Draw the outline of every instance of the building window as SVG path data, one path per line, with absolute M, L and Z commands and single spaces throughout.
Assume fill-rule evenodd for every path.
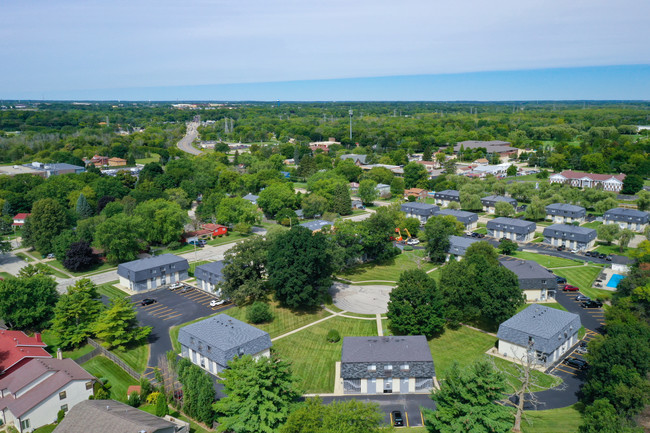
M 207 352 L 210 353 L 211 351 L 211 346 L 207 346 Z
M 29 429 L 30 427 L 30 420 L 28 419 L 26 419 L 21 421 L 21 429 Z
M 400 370 L 403 371 L 408 371 L 410 370 L 410 366 L 408 364 L 404 364 L 400 366 Z
M 61 406 L 61 410 L 65 412 L 69 411 L 68 410 L 68 406 L 69 405 L 65 404 Z
M 194 344 L 194 338 L 192 337 L 190 337 L 190 343 L 193 344 Z
M 66 398 L 67 396 L 66 391 L 63 391 L 59 393 L 59 397 L 61 401 L 62 400 Z
M 374 365 L 368 365 L 367 370 L 370 372 L 375 372 L 377 370 L 377 366 L 373 364 Z
M 384 368 L 384 374 L 386 375 L 390 375 L 392 372 L 393 366 L 391 365 L 385 365 Z
M 93 382 L 91 381 L 87 382 L 86 382 L 85 386 L 86 390 L 89 390 L 93 388 Z

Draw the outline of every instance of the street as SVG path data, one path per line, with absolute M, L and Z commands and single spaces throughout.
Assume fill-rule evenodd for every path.
M 178 148 L 183 151 L 190 154 L 194 155 L 198 155 L 203 152 L 197 149 L 192 146 L 193 141 L 198 137 L 198 130 L 199 122 L 188 122 L 186 135 L 177 143 Z

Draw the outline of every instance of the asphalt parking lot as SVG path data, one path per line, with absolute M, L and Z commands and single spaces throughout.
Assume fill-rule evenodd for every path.
M 365 396 L 359 395 L 333 396 L 325 396 L 321 397 L 324 403 L 329 403 L 336 400 L 342 401 L 352 399 L 358 400 L 366 403 L 370 402 L 378 404 L 381 410 L 384 414 L 384 421 L 392 425 L 391 411 L 400 411 L 404 420 L 404 427 L 416 427 L 424 425 L 424 419 L 421 408 L 435 409 L 435 404 L 431 399 L 429 394 L 380 394 Z

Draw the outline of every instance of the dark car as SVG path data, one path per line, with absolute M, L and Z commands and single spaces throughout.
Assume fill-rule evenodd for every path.
M 607 255 L 603 253 L 602 253 L 598 255 L 598 258 L 602 259 L 606 259 Z
M 589 301 L 592 299 L 582 294 L 580 294 L 576 296 L 575 300 L 580 302 Z
M 609 255 L 604 259 L 607 261 L 612 261 L 612 257 L 613 256 Z
M 568 358 L 563 361 L 563 363 L 571 367 L 581 370 L 586 370 L 588 367 L 588 363 L 584 360 L 576 358 Z
M 584 308 L 600 308 L 604 305 L 603 304 L 601 301 L 595 300 L 590 300 L 588 301 L 582 302 L 581 306 Z
M 154 299 L 150 298 L 146 298 L 141 301 L 141 305 L 144 306 L 152 304 L 158 302 Z
M 565 291 L 579 291 L 579 288 L 575 286 L 568 284 L 566 284 L 563 288 L 562 290 Z
M 557 247 L 557 251 L 564 251 L 566 249 L 565 246 L 561 246 L 563 245 Z
M 473 232 L 472 231 L 471 237 L 478 237 L 479 235 L 479 233 Z
M 556 276 L 556 280 L 557 284 L 566 284 L 567 282 L 566 278 L 558 276 Z
M 393 421 L 393 425 L 396 426 L 404 426 L 404 421 L 402 415 L 400 411 L 392 411 L 391 414 Z
M 592 252 L 590 251 L 586 251 L 585 254 L 585 256 L 590 257 L 592 256 Z
M 480 238 L 484 238 L 485 236 L 485 234 L 479 233 L 478 236 Z

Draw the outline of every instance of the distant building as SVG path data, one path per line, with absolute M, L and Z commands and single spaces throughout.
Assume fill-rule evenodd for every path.
M 406 189 L 404 192 L 404 200 L 408 199 L 408 197 L 413 196 L 417 198 L 415 199 L 423 200 L 427 198 L 428 194 L 429 193 L 425 190 L 420 188 L 409 188 L 411 189 Z
M 429 174 L 431 174 L 437 170 L 435 169 L 437 169 L 441 168 L 440 164 L 436 161 L 429 161 L 417 160 L 419 161 L 414 161 L 417 163 L 425 167 L 425 168 Z
M 108 160 L 108 165 L 116 167 L 125 166 L 127 165 L 127 160 L 122 158 L 114 157 L 109 159 Z
M 463 257 L 465 255 L 466 251 L 473 243 L 480 242 L 480 239 L 469 237 L 465 237 L 453 235 L 449 237 L 450 245 L 447 253 L 451 256 L 459 257 Z
M 620 208 L 614 208 L 605 212 L 603 218 L 603 224 L 618 224 L 621 229 L 628 229 L 642 233 L 648 225 L 649 219 L 649 213 L 634 209 Z
M 78 174 L 84 172 L 86 168 L 66 163 L 47 163 L 33 162 L 30 164 L 25 164 L 24 166 L 41 172 L 44 177 L 48 178 L 52 176 L 58 175 L 69 174 Z
M 353 193 L 357 193 L 359 188 L 359 183 L 355 182 L 350 182 L 349 184 L 350 192 Z
M 562 203 L 554 203 L 546 206 L 546 218 L 551 220 L 555 223 L 564 224 L 569 224 L 575 222 L 583 223 L 586 215 L 586 209 L 580 206 Z
M 487 235 L 496 238 L 504 238 L 518 242 L 527 242 L 532 241 L 536 227 L 536 224 L 533 222 L 517 219 L 503 217 L 499 217 L 487 222 Z
M 218 224 L 208 223 L 209 224 L 204 224 L 201 226 L 203 230 L 209 230 L 211 233 L 212 238 L 220 236 L 226 235 L 228 231 L 228 229 L 226 226 Z
M 340 156 L 340 159 L 344 160 L 348 159 L 353 161 L 358 166 L 367 164 L 366 163 L 367 157 L 367 155 L 346 154 Z
M 496 203 L 501 202 L 505 202 L 511 204 L 516 210 L 517 205 L 517 201 L 513 198 L 504 196 L 494 195 L 481 198 L 481 202 L 483 205 L 483 210 L 490 214 L 495 214 L 495 209 Z
M 623 186 L 623 182 L 626 176 L 625 174 L 612 175 L 608 174 L 597 174 L 567 170 L 552 175 L 548 178 L 550 183 L 560 183 L 567 184 L 574 187 L 585 188 L 601 188 L 606 191 L 620 192 Z
M 478 217 L 476 213 L 458 210 L 452 209 L 441 209 L 434 214 L 437 216 L 444 216 L 449 215 L 454 217 L 460 222 L 464 224 L 466 230 L 472 230 L 477 227 Z
M 583 251 L 593 247 L 597 234 L 596 230 L 584 227 L 562 224 L 554 224 L 543 229 L 544 243 L 545 243 L 555 246 L 562 246 Z
M 554 299 L 557 286 L 556 277 L 546 269 L 537 263 L 531 260 L 523 260 L 501 259 L 500 264 L 511 271 L 517 276 L 520 288 L 526 297 L 526 302 L 546 301 L 550 299 Z
M 377 190 L 380 197 L 386 197 L 390 196 L 391 192 L 390 191 L 390 185 L 380 183 L 376 185 L 375 189 Z
M 455 202 L 460 203 L 460 196 L 459 191 L 453 190 L 442 190 L 444 191 L 435 192 L 434 197 L 437 205 L 444 207 L 448 207 L 451 202 Z
M 44 177 L 46 173 L 41 170 L 34 169 L 29 166 L 17 165 L 11 166 L 0 166 L 0 175 L 6 175 L 12 177 L 21 174 L 25 174 L 36 175 Z
M 435 213 L 441 209 L 438 206 L 430 204 L 418 202 L 406 202 L 401 205 L 401 211 L 405 212 L 407 218 L 417 218 L 420 222 L 423 226 L 431 216 L 435 215 Z
M 157 288 L 161 286 L 188 279 L 188 273 L 189 265 L 187 260 L 172 254 L 165 254 L 161 255 L 119 264 L 117 271 L 121 285 L 134 292 L 140 292 Z
M 22 227 L 25 223 L 26 219 L 32 214 L 30 213 L 18 213 L 13 217 L 13 221 L 12 226 L 17 227 Z
M 486 151 L 486 156 L 490 159 L 497 155 L 503 160 L 518 155 L 518 148 L 513 148 L 509 142 L 495 140 L 489 141 L 481 141 L 469 140 L 467 141 L 458 142 L 454 147 L 454 151 L 457 155 L 461 153 L 461 147 L 466 151 L 470 150 L 472 151 L 479 148 L 484 148 Z
M 315 151 L 320 150 L 326 153 L 330 152 L 329 151 L 331 146 L 336 144 L 339 145 L 342 143 L 336 141 L 334 137 L 330 137 L 328 141 L 314 142 L 309 143 L 309 146 L 312 151 L 313 152 L 317 152 Z
M 343 337 L 340 372 L 344 391 L 347 394 L 414 393 L 429 393 L 434 386 L 435 370 L 430 348 L 424 335 L 414 336 L 364 337 Z
M 95 154 L 92 158 L 88 160 L 84 160 L 87 166 L 88 165 L 93 165 L 96 167 L 100 168 L 104 166 L 107 166 L 109 161 L 109 157 L 105 156 L 102 156 Z
M 220 314 L 183 327 L 179 330 L 178 341 L 181 346 L 181 355 L 210 373 L 216 375 L 226 368 L 228 362 L 237 356 L 251 355 L 254 359 L 270 356 L 271 340 L 268 333 L 248 324 L 233 318 L 225 314 Z
M 315 220 L 313 221 L 305 222 L 300 224 L 300 226 L 302 226 L 312 231 L 313 233 L 321 231 L 325 226 L 331 226 L 334 224 L 330 221 L 322 220 Z
M 254 195 L 250 193 L 242 197 L 245 200 L 247 200 L 254 204 L 257 204 L 257 199 L 258 201 L 259 197 L 258 195 Z
M 196 279 L 196 283 L 199 288 L 210 293 L 220 296 L 221 294 L 221 290 L 218 286 L 221 281 L 223 281 L 223 276 L 222 272 L 224 265 L 223 261 L 217 261 L 197 266 L 196 267 L 194 273 Z

